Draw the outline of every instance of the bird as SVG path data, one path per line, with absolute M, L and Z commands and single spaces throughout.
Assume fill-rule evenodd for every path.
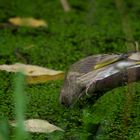
M 78 61 L 71 65 L 66 75 L 61 89 L 60 98 L 60 103 L 66 106 L 70 106 L 78 100 L 83 96 L 85 95 L 90 96 L 94 95 L 95 92 L 100 92 L 104 91 L 109 90 L 118 86 L 122 85 L 122 83 L 127 82 L 129 77 L 129 73 L 131 72 L 135 73 L 135 78 L 131 78 L 134 80 L 130 80 L 133 82 L 139 80 L 140 80 L 140 52 L 128 52 L 130 53 L 118 54 L 98 54 L 89 56 Z

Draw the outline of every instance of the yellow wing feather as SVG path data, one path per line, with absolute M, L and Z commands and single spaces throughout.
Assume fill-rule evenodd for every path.
M 112 58 L 107 59 L 100 61 L 102 62 L 97 62 L 99 63 L 94 66 L 94 70 L 98 69 L 113 63 L 119 61 L 120 59 L 120 57 L 116 57 L 115 59 L 114 57 Z

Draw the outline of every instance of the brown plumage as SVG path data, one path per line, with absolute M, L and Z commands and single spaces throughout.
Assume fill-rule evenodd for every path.
M 60 102 L 65 105 L 69 106 L 76 101 L 83 95 L 91 93 L 105 91 L 105 90 L 113 88 L 120 85 L 124 82 L 125 82 L 123 76 L 128 77 L 127 73 L 131 70 L 131 71 L 136 70 L 138 71 L 140 68 L 138 67 L 132 67 L 139 64 L 138 60 L 131 59 L 132 54 L 109 54 L 111 55 L 106 54 L 102 54 L 90 56 L 83 59 L 73 64 L 70 68 L 65 78 L 64 83 L 61 90 L 60 98 Z M 138 74 L 138 79 L 140 79 L 140 77 Z M 140 57 L 140 54 L 136 55 Z

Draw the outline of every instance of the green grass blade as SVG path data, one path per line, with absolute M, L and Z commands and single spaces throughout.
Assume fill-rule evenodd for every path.
M 24 81 L 24 75 L 21 73 L 17 73 L 15 79 L 15 89 L 14 93 L 15 109 L 15 117 L 17 125 L 16 132 L 16 140 L 24 140 L 26 137 L 26 133 L 24 129 L 24 117 L 25 105 L 25 101 L 24 86 L 25 88 Z

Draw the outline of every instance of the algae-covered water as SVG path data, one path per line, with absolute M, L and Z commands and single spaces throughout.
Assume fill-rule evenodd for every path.
M 65 12 L 62 7 L 60 1 L 56 0 L 5 0 L 0 2 L 0 24 L 7 23 L 9 18 L 14 17 L 32 17 L 46 20 L 48 24 L 48 28 L 32 28 L 26 27 L 10 28 L 0 27 L 0 64 L 12 64 L 16 62 L 31 64 L 33 64 L 58 70 L 66 71 L 71 64 L 87 56 L 100 53 L 123 53 L 127 52 L 126 41 L 130 42 L 134 40 L 127 40 L 126 36 L 123 29 L 122 17 L 116 6 L 115 0 L 68 0 L 71 7 L 71 11 Z M 26 119 L 34 118 L 47 120 L 65 130 L 63 134 L 57 133 L 48 136 L 48 134 L 31 133 L 30 138 L 34 140 L 56 139 L 69 140 L 84 140 L 88 139 L 93 140 L 116 140 L 114 139 L 135 140 L 140 139 L 140 82 L 134 83 L 132 85 L 135 89 L 131 95 L 131 102 L 128 98 L 127 93 L 128 87 L 124 86 L 116 88 L 107 92 L 97 100 L 94 98 L 86 98 L 81 102 L 79 101 L 76 105 L 71 108 L 66 108 L 59 103 L 59 95 L 63 80 L 58 80 L 42 84 L 27 85 L 25 89 L 27 102 L 27 106 L 25 114 Z M 13 85 L 13 74 L 0 71 L 0 117 L 9 120 L 14 120 L 15 116 L 14 109 L 13 94 L 14 90 Z M 133 39 L 139 43 L 140 39 L 140 19 L 140 1 L 138 0 L 130 1 L 132 0 L 118 0 L 121 1 L 125 1 L 125 8 L 127 15 L 129 18 L 129 23 L 132 31 Z M 12 139 L 14 135 L 11 127 L 9 131 L 9 135 Z

